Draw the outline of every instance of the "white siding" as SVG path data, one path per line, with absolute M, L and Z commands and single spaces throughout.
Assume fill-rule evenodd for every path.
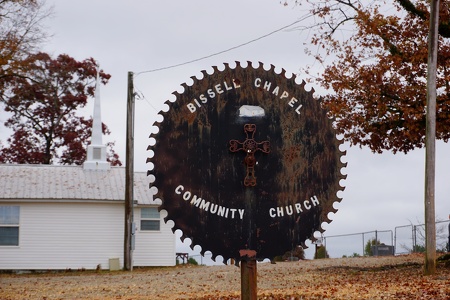
M 119 258 L 121 267 L 123 267 L 124 213 L 123 203 L 112 203 L 20 203 L 20 215 L 19 246 L 15 247 L 0 246 L 0 269 L 65 269 L 70 268 L 75 270 L 83 268 L 94 269 L 99 265 L 104 269 L 109 269 L 109 258 Z M 175 238 L 168 226 L 162 226 L 160 234 L 150 235 L 141 235 L 144 240 L 140 242 L 141 234 L 137 231 L 136 240 L 136 249 L 134 256 L 135 265 L 153 265 L 158 266 L 174 264 L 175 250 Z M 17 203 L 1 204 L 6 205 L 17 205 Z M 135 209 L 135 217 L 140 213 Z
M 165 211 L 161 211 L 160 231 L 140 231 L 140 207 L 134 211 L 134 218 L 137 227 L 136 232 L 136 236 L 135 249 L 133 253 L 133 262 L 135 266 L 172 266 L 176 264 L 175 249 L 176 248 L 175 241 L 175 236 L 171 231 L 172 225 L 170 221 L 167 225 L 163 219 L 167 214 Z

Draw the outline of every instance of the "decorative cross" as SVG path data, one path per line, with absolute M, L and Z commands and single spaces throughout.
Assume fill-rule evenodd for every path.
M 244 186 L 256 186 L 256 178 L 254 172 L 254 167 L 256 163 L 255 155 L 254 155 L 256 151 L 261 151 L 265 153 L 270 153 L 270 142 L 268 141 L 259 142 L 259 143 L 254 140 L 254 135 L 256 131 L 256 124 L 244 124 L 244 130 L 247 136 L 244 142 L 240 142 L 236 140 L 230 140 L 230 152 L 246 151 L 246 156 L 244 162 L 247 166 L 245 179 L 244 180 Z

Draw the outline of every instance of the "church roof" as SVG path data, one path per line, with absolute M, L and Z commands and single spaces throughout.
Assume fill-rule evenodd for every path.
M 102 171 L 88 170 L 84 170 L 82 166 L 31 165 L 0 164 L 0 201 L 10 200 L 17 201 L 36 201 L 40 200 L 57 201 L 124 201 L 125 193 L 125 167 L 112 167 L 108 170 Z M 138 204 L 145 205 L 161 205 L 160 200 L 154 201 L 149 188 L 149 179 L 144 172 L 134 173 L 134 199 Z

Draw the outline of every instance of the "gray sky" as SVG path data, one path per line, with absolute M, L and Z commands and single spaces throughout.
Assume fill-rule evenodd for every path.
M 223 66 L 224 62 L 244 61 L 261 62 L 296 74 L 300 78 L 306 78 L 305 74 L 299 74 L 300 68 L 313 63 L 304 53 L 305 46 L 309 41 L 308 32 L 283 30 L 263 38 L 259 38 L 301 19 L 306 14 L 301 8 L 281 5 L 278 0 L 237 0 L 219 1 L 203 0 L 181 1 L 121 0 L 111 1 L 103 0 L 53 1 L 47 0 L 48 5 L 54 5 L 55 16 L 47 22 L 48 31 L 55 34 L 43 50 L 55 55 L 66 53 L 79 60 L 91 57 L 95 58 L 106 72 L 112 75 L 109 84 L 101 87 L 102 107 L 102 118 L 113 133 L 103 141 L 116 141 L 116 150 L 124 162 L 125 158 L 125 142 L 127 71 L 137 73 L 184 63 L 204 57 L 208 58 L 174 68 L 135 75 L 135 87 L 141 96 L 136 103 L 135 140 L 135 170 L 146 171 L 147 146 L 151 127 L 166 100 L 175 98 L 171 93 L 176 90 L 182 93 L 181 82 L 192 83 L 191 76 L 201 76 L 200 70 L 212 71 L 211 66 Z M 331 214 L 332 223 L 323 225 L 326 230 L 325 236 L 381 230 L 393 230 L 397 226 L 423 222 L 424 208 L 424 151 L 419 149 L 408 154 L 372 154 L 369 150 L 346 146 L 348 167 L 344 171 L 349 177 L 342 183 L 346 188 L 342 195 L 344 201 L 334 206 L 340 210 L 335 215 Z M 438 219 L 447 220 L 450 213 L 450 203 L 448 196 L 450 191 L 449 146 L 438 141 L 436 160 L 436 215 Z M 340 248 L 329 240 L 327 249 L 332 258 L 360 251 L 354 247 Z M 215 56 L 210 55 L 256 40 L 246 45 Z M 92 114 L 92 105 L 86 108 L 86 114 Z M 178 243 L 179 252 L 187 247 Z M 354 237 L 358 246 L 361 237 Z

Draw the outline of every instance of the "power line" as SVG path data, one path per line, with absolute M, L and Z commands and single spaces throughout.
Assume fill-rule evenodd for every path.
M 307 16 L 304 17 L 292 23 L 282 27 L 264 35 L 233 47 L 205 56 L 192 60 L 177 64 L 159 68 L 143 71 L 134 74 L 137 76 L 141 74 L 155 72 L 169 69 L 178 67 L 199 61 L 219 55 L 233 50 L 247 45 L 267 37 L 288 28 L 304 20 Z

